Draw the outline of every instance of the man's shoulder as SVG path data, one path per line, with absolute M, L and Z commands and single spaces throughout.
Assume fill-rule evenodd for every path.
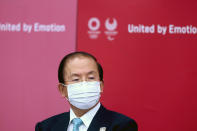
M 127 121 L 131 121 L 135 122 L 134 119 L 131 118 L 123 114 L 110 110 L 107 109 L 106 112 L 106 117 L 110 118 L 112 121 L 120 121 L 118 122 L 125 121 L 123 122 Z
M 56 125 L 56 124 L 66 120 L 66 119 L 69 120 L 69 112 L 63 112 L 65 113 L 58 114 L 50 117 L 44 120 L 42 120 L 42 121 L 37 123 L 36 125 L 36 129 L 38 130 L 42 128 L 42 129 L 51 128 L 52 128 L 52 126 Z
M 103 114 L 105 123 L 108 123 L 109 124 L 111 129 L 114 130 L 125 130 L 136 131 L 138 130 L 138 126 L 135 120 L 127 116 L 117 112 L 106 109 L 104 112 L 104 114 Z
M 53 121 L 57 121 L 63 119 L 64 119 L 64 118 L 69 116 L 69 112 L 65 112 L 63 113 L 62 113 L 55 115 L 43 120 L 44 121 L 40 121 L 43 123 L 47 123 Z

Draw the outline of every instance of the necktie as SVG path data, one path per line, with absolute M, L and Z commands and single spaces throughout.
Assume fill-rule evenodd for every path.
M 73 126 L 73 131 L 79 131 L 79 127 L 83 124 L 82 120 L 79 118 L 75 118 L 72 120 Z

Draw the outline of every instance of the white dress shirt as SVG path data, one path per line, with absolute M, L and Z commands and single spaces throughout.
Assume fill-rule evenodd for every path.
M 88 130 L 90 124 L 96 113 L 99 109 L 100 107 L 100 101 L 94 108 L 90 110 L 81 117 L 80 118 L 83 122 L 83 124 L 79 127 L 79 131 L 87 131 L 87 128 Z M 70 109 L 70 119 L 67 131 L 72 131 L 73 129 L 73 124 L 70 122 L 75 118 L 77 118 L 75 114 L 71 108 Z

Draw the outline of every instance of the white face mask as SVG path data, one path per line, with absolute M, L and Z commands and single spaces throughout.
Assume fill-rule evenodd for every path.
M 88 109 L 92 107 L 99 101 L 101 89 L 100 91 L 100 82 L 96 81 L 90 82 L 83 81 L 78 83 L 72 84 L 67 85 L 68 97 L 69 102 L 74 106 L 80 109 Z

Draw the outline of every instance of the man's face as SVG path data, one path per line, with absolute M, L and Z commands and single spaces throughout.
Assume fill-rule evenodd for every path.
M 69 60 L 68 61 L 66 64 L 66 68 L 64 68 L 64 80 L 66 85 L 75 83 L 85 81 L 100 81 L 98 69 L 96 63 L 93 59 L 89 58 L 90 57 L 78 56 L 80 57 L 76 57 Z M 62 95 L 68 98 L 67 90 L 64 90 Z M 103 91 L 103 82 L 101 82 L 101 91 Z
M 90 81 L 94 80 L 99 81 L 99 75 L 96 63 L 95 62 L 95 61 L 90 58 L 86 57 L 77 57 L 75 58 L 74 58 L 68 61 L 68 62 L 65 69 L 64 70 L 64 75 L 65 73 L 64 79 L 66 83 L 66 84 L 70 84 L 78 82 L 86 81 Z

